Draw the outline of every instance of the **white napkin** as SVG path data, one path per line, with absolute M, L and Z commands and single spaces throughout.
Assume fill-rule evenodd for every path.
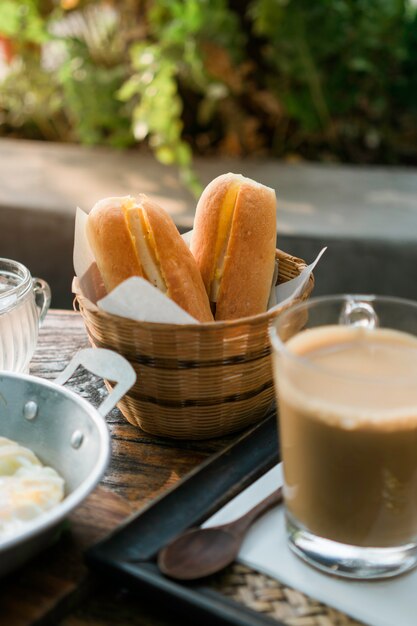
M 373 626 L 417 626 L 417 569 L 396 578 L 370 582 L 341 579 L 324 574 L 306 564 L 292 553 L 286 542 L 283 506 L 278 506 L 267 513 L 252 526 L 243 543 L 238 558 L 239 562 L 268 575 L 320 601 L 344 612 L 357 619 Z M 281 464 L 273 468 L 227 504 L 206 522 L 203 526 L 211 526 L 228 522 L 242 515 L 282 484 L 282 472 Z

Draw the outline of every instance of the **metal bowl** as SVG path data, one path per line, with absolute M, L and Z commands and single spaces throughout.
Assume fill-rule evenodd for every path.
M 121 356 L 109 350 L 99 349 L 85 349 L 76 354 L 68 366 L 53 383 L 28 375 L 0 372 L 0 435 L 9 438 L 30 449 L 37 455 L 43 464 L 53 467 L 65 480 L 65 496 L 62 502 L 27 525 L 27 528 L 8 538 L 0 541 L 0 576 L 21 565 L 24 561 L 50 543 L 60 522 L 91 493 L 104 473 L 110 456 L 110 439 L 104 416 L 108 413 L 135 382 L 136 376 L 132 366 Z M 70 378 L 80 364 L 93 373 L 117 384 L 99 408 L 95 409 L 87 401 L 61 386 Z

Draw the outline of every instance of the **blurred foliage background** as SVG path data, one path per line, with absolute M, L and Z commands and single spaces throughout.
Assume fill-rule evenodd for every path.
M 178 164 L 185 183 L 197 193 L 199 187 L 192 168 L 192 155 L 272 156 L 294 160 L 303 159 L 342 162 L 398 164 L 417 164 L 417 6 L 412 0 L 186 0 L 122 0 L 118 1 L 48 0 L 0 0 L 0 135 L 127 148 L 146 143 L 161 162 Z

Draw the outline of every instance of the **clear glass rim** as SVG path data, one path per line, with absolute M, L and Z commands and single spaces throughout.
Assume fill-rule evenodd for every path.
M 325 304 L 341 304 L 344 302 L 354 301 L 370 303 L 376 303 L 405 306 L 410 309 L 414 309 L 417 318 L 417 302 L 409 299 L 391 296 L 381 296 L 373 294 L 337 294 L 339 295 L 321 296 L 315 297 L 290 306 L 280 313 L 276 317 L 269 327 L 269 335 L 273 350 L 305 368 L 311 369 L 317 372 L 330 377 L 367 383 L 375 383 L 379 384 L 388 382 L 397 383 L 405 383 L 411 380 L 416 380 L 416 376 L 412 374 L 408 377 L 375 377 L 373 378 L 335 372 L 325 367 L 312 363 L 308 357 L 297 355 L 286 347 L 286 342 L 281 339 L 277 331 L 277 326 L 288 316 Z
M 21 282 L 17 285 L 8 289 L 0 293 L 0 301 L 4 298 L 8 298 L 12 295 L 20 297 L 26 293 L 31 288 L 32 280 L 31 274 L 27 267 L 17 261 L 6 258 L 0 258 L 0 277 L 6 266 L 9 266 L 10 270 L 15 272 L 18 277 L 21 278 Z

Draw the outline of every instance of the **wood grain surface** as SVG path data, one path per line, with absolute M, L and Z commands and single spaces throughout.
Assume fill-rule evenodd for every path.
M 199 442 L 171 440 L 154 437 L 127 423 L 117 408 L 106 417 L 112 439 L 112 459 L 105 475 L 99 486 L 73 513 L 53 544 L 18 570 L 0 581 L 0 626 L 184 626 L 184 619 L 166 611 L 162 600 L 159 604 L 152 603 L 138 591 L 126 589 L 116 581 L 104 582 L 86 568 L 83 558 L 84 550 L 104 537 L 133 513 L 140 510 L 166 491 L 209 456 L 236 441 L 240 434 L 220 439 Z M 227 596 L 247 606 L 293 626 L 354 626 L 357 622 L 273 580 L 234 564 L 212 582 L 213 590 L 217 587 Z M 41 330 L 37 349 L 31 365 L 31 374 L 52 380 L 60 373 L 78 350 L 89 345 L 81 315 L 68 311 L 50 311 Z M 97 407 L 107 393 L 103 381 L 83 370 L 78 370 L 67 385 Z
M 172 626 L 182 623 L 163 615 L 163 607 L 150 606 L 133 592 L 120 588 L 109 588 L 96 580 L 83 563 L 83 551 L 113 529 L 131 513 L 139 510 L 168 489 L 208 456 L 231 442 L 233 437 L 200 442 L 182 442 L 153 437 L 127 423 L 117 408 L 106 417 L 112 439 L 112 458 L 108 469 L 100 485 L 73 514 L 55 543 L 17 571 L 2 580 L 0 591 L 0 625 L 25 626 L 29 624 L 60 624 L 67 626 L 147 625 Z M 62 371 L 75 352 L 89 344 L 80 314 L 65 311 L 50 311 L 39 336 L 38 346 L 31 365 L 31 374 L 52 380 Z M 97 407 L 107 392 L 102 381 L 83 370 L 78 370 L 67 385 Z

